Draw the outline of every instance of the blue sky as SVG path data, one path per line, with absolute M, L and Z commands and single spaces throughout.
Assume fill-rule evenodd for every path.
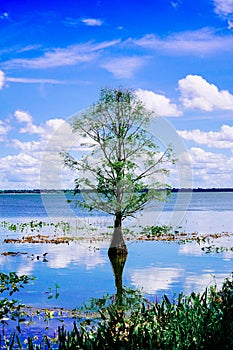
M 55 179 L 62 176 L 62 187 L 72 187 L 73 177 L 69 172 L 65 172 L 56 157 L 59 150 L 72 148 L 75 143 L 67 122 L 72 115 L 96 101 L 101 88 L 107 86 L 113 87 L 122 86 L 134 89 L 146 105 L 153 110 L 158 118 L 163 118 L 184 144 L 190 160 L 189 166 L 192 171 L 192 187 L 233 187 L 233 122 L 233 0 L 210 0 L 194 1 L 190 0 L 126 1 L 118 0 L 106 1 L 44 1 L 2 0 L 0 6 L 0 189 L 53 187 L 61 186 Z M 184 185 L 172 169 L 170 183 L 178 187 Z M 42 169 L 45 164 L 50 164 L 51 171 L 46 176 Z

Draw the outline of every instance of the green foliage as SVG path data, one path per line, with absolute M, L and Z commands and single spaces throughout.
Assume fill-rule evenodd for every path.
M 172 234 L 172 226 L 165 225 L 159 226 L 161 225 L 154 225 L 150 226 L 145 226 L 141 232 L 141 234 L 146 235 L 148 237 L 155 236 L 159 237 L 164 235 L 166 236 L 170 234 Z
M 28 282 L 32 280 L 35 278 L 25 275 L 18 276 L 15 272 L 11 272 L 8 274 L 4 273 L 0 273 L 0 293 L 4 293 L 4 292 L 9 294 L 11 297 L 13 293 L 17 292 L 21 289 L 19 288 L 24 288 L 24 285 L 30 283 Z M 20 309 L 22 305 L 18 303 L 18 301 L 14 299 L 10 300 L 6 297 L 0 300 L 0 321 L 1 323 L 5 323 L 7 322 L 3 319 L 8 317 L 14 320 L 15 319 L 19 317 L 20 313 Z
M 9 274 L 1 273 L 0 274 L 0 293 L 3 293 L 4 291 L 8 291 L 10 296 L 14 293 L 19 291 L 19 288 L 24 288 L 23 284 L 28 284 L 30 280 L 34 279 L 35 278 L 25 275 L 18 276 L 15 272 L 10 272 Z
M 3 229 L 10 231 L 23 233 L 26 232 L 26 233 L 31 232 L 40 232 L 44 228 L 49 229 L 47 228 L 52 228 L 55 233 L 60 231 L 64 233 L 69 233 L 71 228 L 69 223 L 68 222 L 60 221 L 56 223 L 50 222 L 52 223 L 36 220 L 32 220 L 28 222 L 23 222 L 11 223 L 7 221 L 4 221 L 0 222 L 1 225 Z
M 48 299 L 52 299 L 54 297 L 56 299 L 58 299 L 59 295 L 60 295 L 58 291 L 59 287 L 60 288 L 58 284 L 56 282 L 54 287 L 54 289 L 50 287 L 48 288 L 48 292 L 45 293 L 48 294 Z
M 207 254 L 214 252 L 215 253 L 221 253 L 231 251 L 233 251 L 233 247 L 225 246 L 216 246 L 215 244 L 211 244 L 213 245 L 202 247 L 201 249 Z

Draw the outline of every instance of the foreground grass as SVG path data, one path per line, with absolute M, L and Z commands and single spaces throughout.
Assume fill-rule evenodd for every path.
M 190 295 L 186 295 L 180 294 L 176 299 L 171 302 L 165 295 L 161 302 L 148 303 L 142 299 L 141 302 L 136 303 L 131 311 L 125 309 L 116 302 L 107 308 L 99 310 L 101 318 L 98 324 L 90 324 L 86 322 L 79 324 L 74 323 L 74 327 L 71 331 L 67 331 L 64 327 L 58 327 L 56 338 L 50 339 L 46 336 L 38 343 L 35 337 L 29 337 L 22 345 L 19 334 L 12 335 L 10 339 L 4 339 L 5 348 L 10 349 L 18 349 L 23 348 L 31 350 L 46 349 L 73 349 L 94 350 L 107 349 L 111 350 L 130 349 L 154 349 L 169 350 L 190 349 L 221 350 L 233 348 L 233 273 L 232 278 L 225 280 L 220 290 L 215 286 L 210 287 L 202 294 L 191 293 Z

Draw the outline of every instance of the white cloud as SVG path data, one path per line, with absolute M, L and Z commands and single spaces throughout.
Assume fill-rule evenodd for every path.
M 192 130 L 187 130 L 177 131 L 179 135 L 188 141 L 193 141 L 201 145 L 206 145 L 209 147 L 217 148 L 222 149 L 231 149 L 233 152 L 233 126 L 223 125 L 222 124 L 220 132 L 219 130 L 219 132 L 208 131 L 210 132 L 204 132 L 198 129 Z
M 229 157 L 223 154 L 219 153 L 208 152 L 203 149 L 196 147 L 192 147 L 189 152 L 190 156 L 192 160 L 192 164 L 194 183 L 194 187 L 203 187 L 207 188 L 218 187 L 232 187 L 233 179 L 233 157 Z
M 2 12 L 4 13 L 0 13 L 0 19 L 3 20 L 9 20 L 9 14 L 6 12 Z
M 16 52 L 21 52 L 19 53 L 33 51 L 41 48 L 43 46 L 40 44 L 36 44 L 34 45 L 30 45 L 24 46 L 17 50 L 19 51 Z
M 11 129 L 10 125 L 7 124 L 7 123 L 0 120 L 0 142 L 5 140 L 5 137 L 10 129 Z
M 205 170 L 205 171 L 209 168 L 215 168 L 216 170 L 220 170 L 220 164 L 222 164 L 223 160 L 226 161 L 227 157 L 221 154 L 217 153 L 208 152 L 203 149 L 197 147 L 193 147 L 190 149 L 190 153 L 192 158 L 192 162 L 197 166 L 198 164 L 202 164 L 202 166 L 197 168 L 201 169 L 204 163 L 206 165 Z
M 36 134 L 36 140 L 24 141 L 16 138 L 7 140 L 7 144 L 13 148 L 16 154 L 6 157 L 0 158 L 0 187 L 5 189 L 10 188 L 71 188 L 74 186 L 74 178 L 75 174 L 64 168 L 63 160 L 59 153 L 62 151 L 77 151 L 89 149 L 86 144 L 83 148 L 82 143 L 88 144 L 88 138 L 85 138 L 72 132 L 72 128 L 68 122 L 62 119 L 51 119 L 40 125 L 35 125 L 32 117 L 29 112 L 17 110 L 15 113 L 15 117 L 19 123 L 23 123 L 25 126 L 20 128 L 19 132 L 31 135 Z M 0 136 L 6 134 L 10 126 L 6 123 L 0 122 Z
M 205 79 L 200 76 L 196 75 L 188 75 L 183 79 L 179 80 L 179 89 L 181 93 L 181 97 L 180 99 L 183 104 L 185 108 L 196 109 L 194 108 L 200 109 L 205 111 L 222 110 L 233 110 L 233 95 L 229 91 L 225 90 L 220 90 L 213 84 L 208 83 Z
M 175 2 L 171 1 L 171 6 L 175 9 L 177 9 L 179 7 L 179 3 L 174 1 Z
M 226 27 L 230 30 L 232 30 L 233 28 L 233 0 L 213 0 L 214 8 L 215 13 L 221 18 L 227 21 L 228 26 Z
M 87 18 L 80 21 L 82 22 L 88 26 L 100 26 L 104 23 L 99 19 L 89 18 Z
M 43 133 L 43 127 L 37 126 L 33 124 L 33 120 L 31 114 L 25 111 L 17 110 L 14 114 L 14 115 L 18 121 L 18 122 L 23 123 L 25 123 L 25 126 L 20 128 L 19 132 L 22 133 L 35 134 L 39 134 Z
M 163 95 L 154 93 L 153 91 L 139 89 L 136 91 L 136 95 L 140 98 L 138 99 L 142 100 L 147 108 L 155 113 L 155 116 L 180 116 L 183 114 L 182 113 L 178 108 L 176 104 L 172 103 L 170 99 Z
M 19 153 L 18 155 L 14 156 L 8 156 L 4 159 L 11 161 L 12 163 L 10 164 L 14 164 L 14 168 L 13 170 L 15 174 L 18 172 L 19 172 L 19 168 L 28 169 L 26 170 L 31 172 L 29 173 L 33 173 L 33 169 L 37 164 L 37 160 L 33 157 L 27 154 L 23 153 Z
M 137 69 L 144 65 L 144 59 L 140 57 L 132 56 L 134 57 L 124 57 L 114 58 L 109 60 L 103 64 L 102 63 L 102 68 L 103 68 L 110 72 L 118 79 L 124 78 L 128 79 L 133 77 L 133 75 Z
M 28 123 L 27 125 L 26 123 L 26 126 L 20 129 L 21 134 L 22 133 L 35 134 L 41 134 L 39 133 L 43 132 L 43 128 L 39 126 L 37 126 L 33 124 Z
M 231 29 L 229 30 L 233 29 L 233 21 L 229 20 L 228 21 L 228 29 Z
M 72 45 L 65 48 L 55 48 L 47 52 L 42 56 L 31 59 L 26 59 L 22 58 L 14 59 L 8 61 L 3 64 L 9 68 L 18 68 L 23 67 L 35 69 L 40 69 L 56 67 L 67 66 L 79 64 L 85 62 L 89 62 L 95 58 L 99 51 L 117 44 L 120 40 L 113 40 L 94 44 L 90 42 L 83 44 Z
M 28 112 L 20 110 L 17 110 L 14 114 L 14 115 L 19 122 L 22 123 L 20 122 L 27 123 L 31 123 L 32 121 L 32 117 Z
M 5 75 L 3 71 L 1 69 L 0 72 L 0 91 L 2 89 L 5 81 Z
M 219 15 L 223 17 L 226 17 L 233 14 L 233 0 L 213 0 L 215 8 L 215 12 Z
M 35 126 L 33 123 L 33 121 L 32 116 L 28 112 L 20 110 L 17 110 L 14 114 L 14 115 L 18 121 L 18 122 L 27 124 L 24 127 L 20 129 L 20 133 L 39 134 L 43 132 L 43 128 L 39 126 Z
M 5 76 L 5 74 L 1 69 L 0 72 L 0 91 L 3 87 L 5 82 L 22 83 L 31 84 L 36 83 L 43 84 L 67 84 L 68 82 L 55 79 L 39 78 L 21 78 L 9 77 Z
M 74 133 L 72 131 L 71 125 L 63 119 L 58 119 L 58 118 L 47 120 L 45 123 L 38 126 L 33 124 L 32 117 L 28 112 L 20 111 L 16 111 L 20 113 L 21 122 L 26 122 L 26 127 L 20 129 L 20 132 L 31 134 L 38 134 L 39 138 L 39 141 L 35 141 L 23 142 L 17 139 L 12 139 L 12 144 L 14 147 L 26 152 L 29 151 L 39 151 L 58 155 L 59 151 L 70 149 L 71 145 L 74 151 L 76 150 L 85 149 L 82 146 L 83 143 L 88 144 L 89 138 L 81 136 Z
M 185 54 L 189 55 L 191 54 L 203 56 L 205 54 L 210 54 L 218 52 L 220 49 L 223 53 L 227 51 L 231 52 L 233 48 L 233 36 L 224 36 L 216 35 L 212 28 L 204 28 L 199 30 L 193 31 L 189 31 L 177 33 L 172 34 L 166 37 L 161 37 L 150 34 L 145 36 L 140 39 L 128 39 L 135 44 L 143 47 L 149 49 L 166 53 L 166 54 L 185 55 Z
M 0 184 L 2 188 L 38 188 L 38 173 L 40 165 L 37 158 L 35 156 L 20 152 L 19 154 L 11 156 L 7 156 L 0 159 Z
M 11 142 L 11 145 L 15 148 L 20 150 L 24 152 L 37 152 L 37 151 L 41 152 L 41 142 L 37 141 L 23 142 L 17 139 L 13 139 Z
M 37 78 L 21 78 L 7 77 L 6 80 L 7 81 L 15 83 L 22 83 L 31 84 L 35 83 L 44 84 L 67 84 L 67 82 L 66 81 L 62 81 L 55 79 Z
M 12 188 L 40 188 L 41 182 L 40 174 L 41 170 L 41 165 L 43 158 L 46 163 L 46 168 L 48 173 L 53 171 L 52 175 L 48 184 L 48 188 L 54 188 L 54 184 L 56 184 L 56 178 L 61 171 L 62 165 L 62 159 L 58 153 L 65 148 L 72 135 L 71 127 L 61 119 L 48 120 L 45 124 L 38 126 L 33 124 L 33 117 L 27 112 L 19 110 L 15 112 L 15 116 L 20 123 L 26 123 L 25 127 L 20 129 L 20 133 L 37 134 L 39 139 L 26 142 L 21 141 L 17 139 L 12 140 L 11 144 L 15 149 L 20 150 L 18 154 L 0 159 L 4 164 L 1 169 L 2 177 L 2 182 L 5 183 L 5 188 L 9 187 Z M 64 125 L 60 134 L 60 138 L 53 139 L 53 136 L 57 129 L 62 127 L 60 125 Z M 49 142 L 52 138 L 53 142 Z

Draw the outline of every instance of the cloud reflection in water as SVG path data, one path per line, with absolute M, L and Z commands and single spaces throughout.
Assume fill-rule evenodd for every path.
M 139 289 L 143 288 L 143 291 L 148 294 L 154 294 L 161 290 L 169 290 L 174 282 L 178 282 L 179 278 L 183 275 L 184 271 L 182 268 L 177 267 L 171 268 L 173 267 L 166 267 L 162 268 L 156 267 L 148 267 L 150 268 L 145 268 L 141 270 L 136 270 L 131 273 L 130 278 L 131 276 L 131 282 L 134 287 Z

